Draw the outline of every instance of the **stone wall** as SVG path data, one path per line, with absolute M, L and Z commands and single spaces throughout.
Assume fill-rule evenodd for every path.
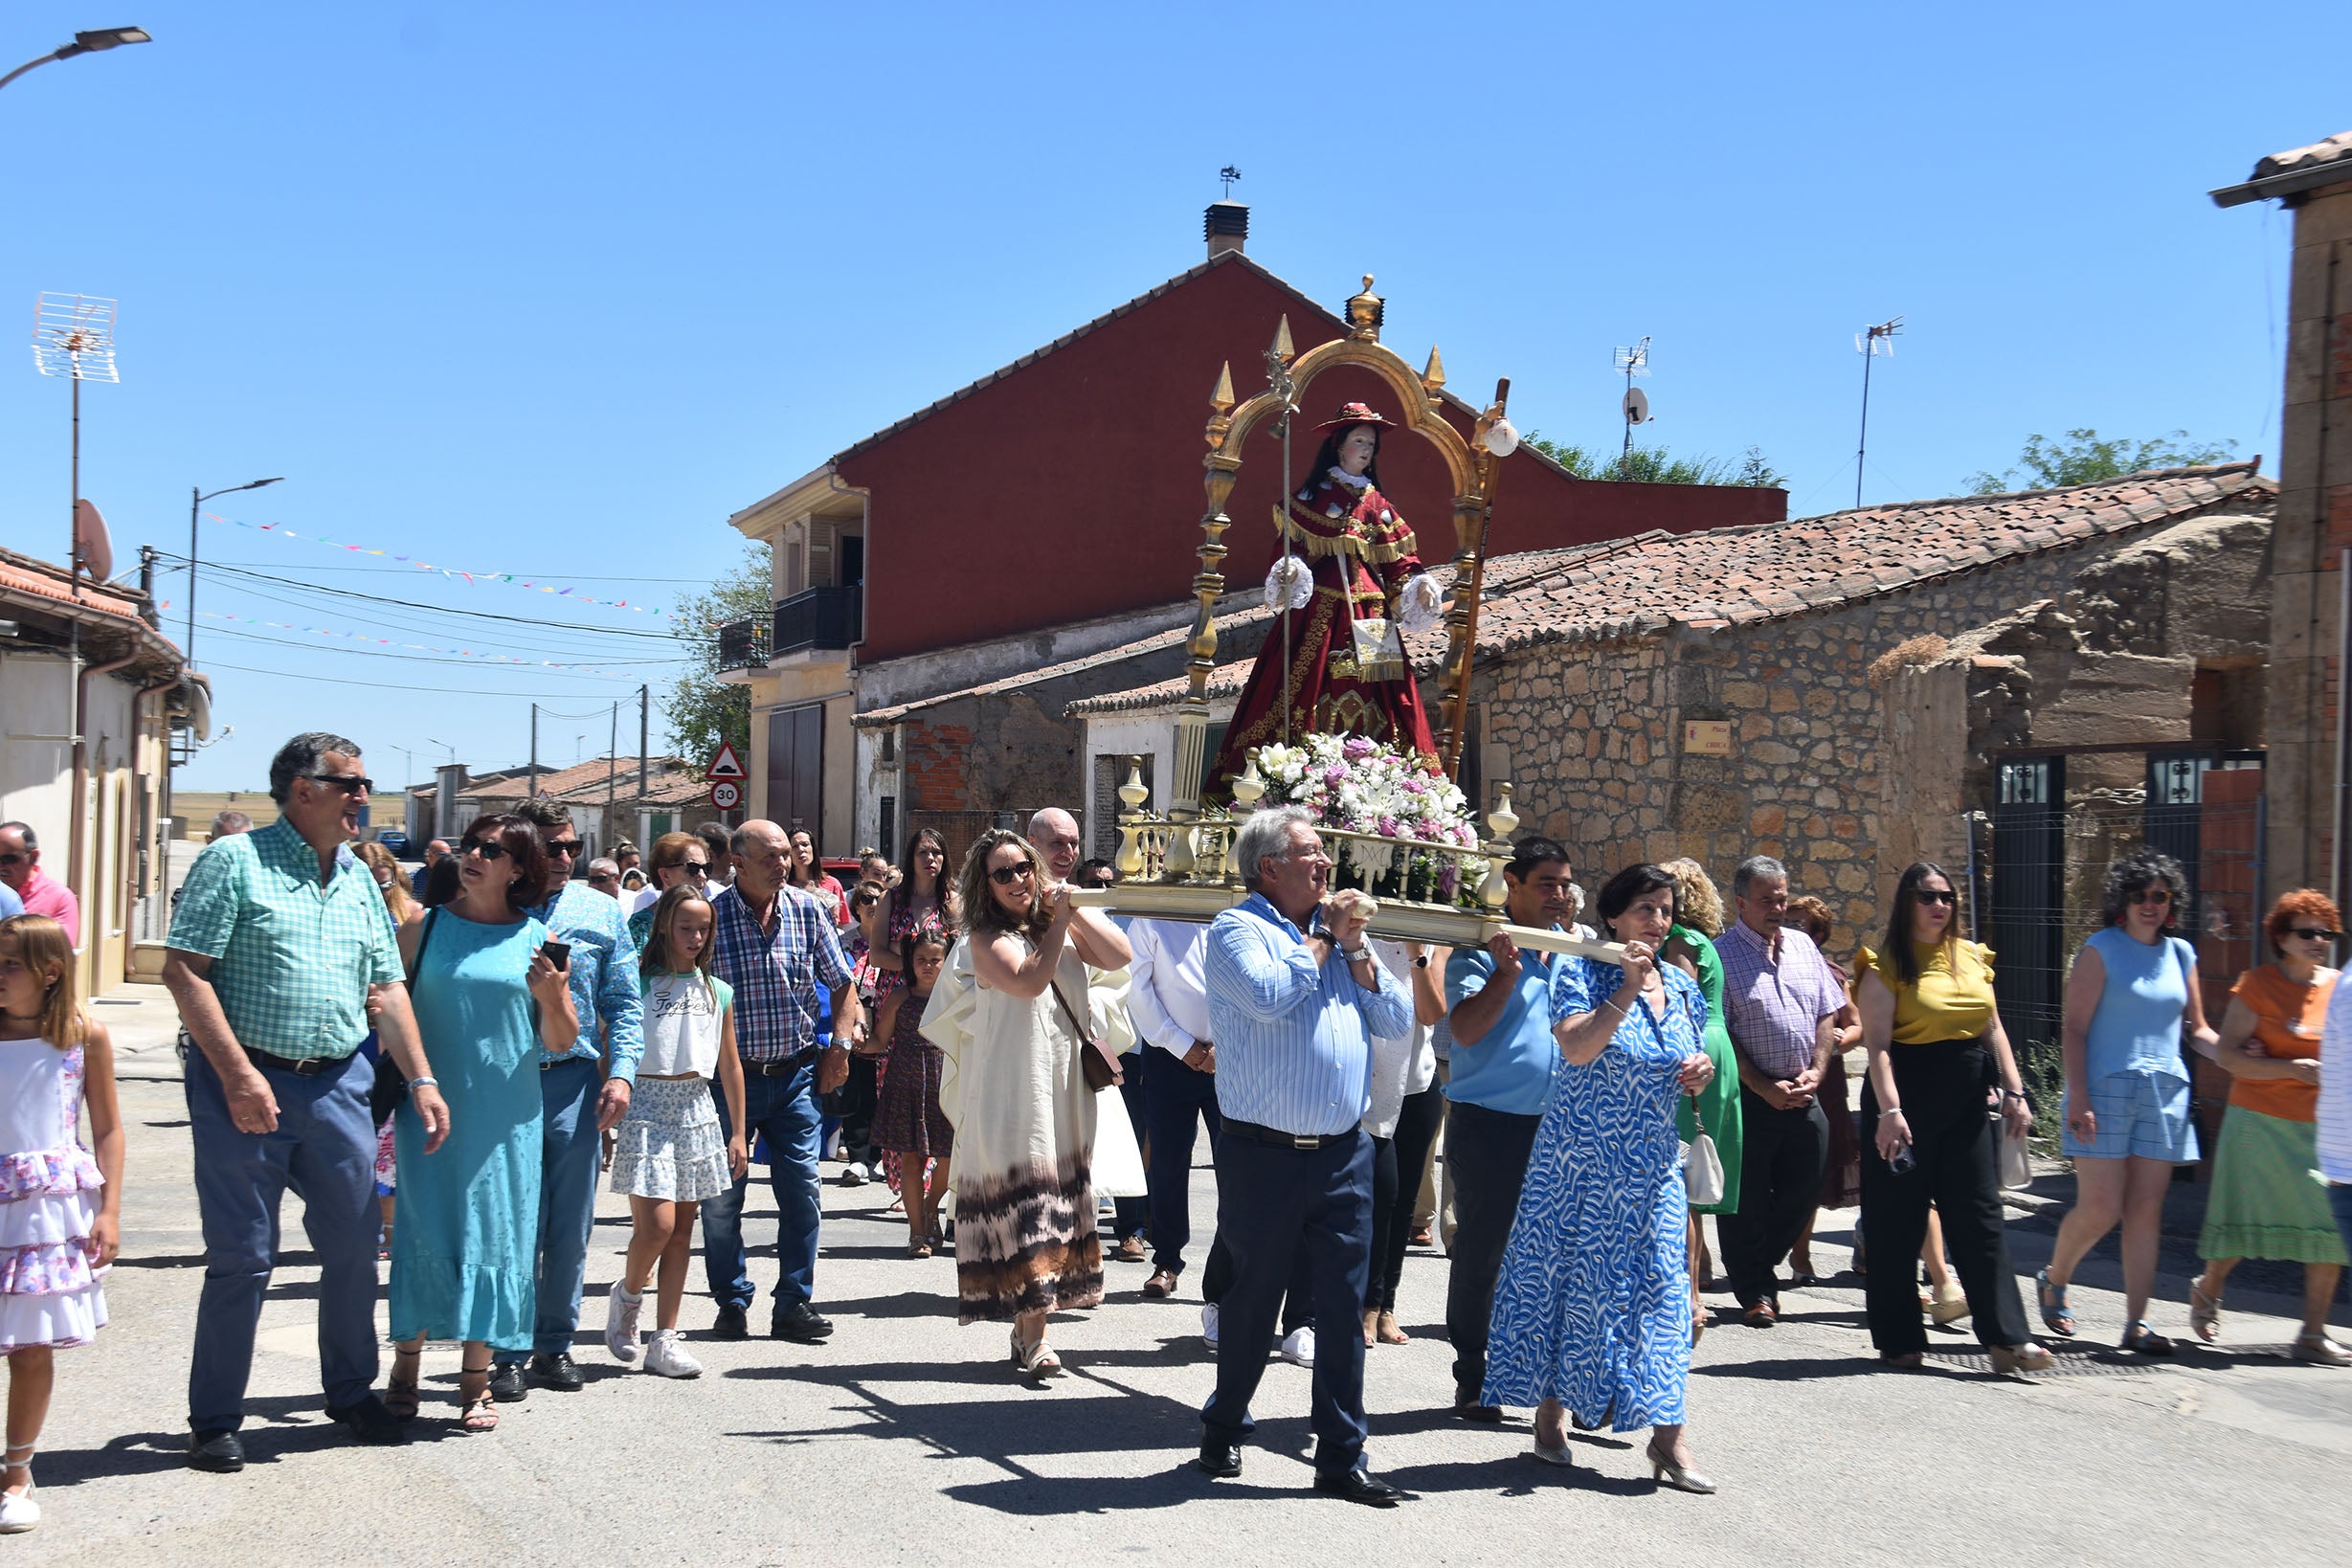
M 1626 642 L 1541 645 L 1508 656 L 1479 677 L 1487 740 L 1500 750 L 1522 827 L 1561 839 L 1588 890 L 1627 862 L 1691 855 L 1723 885 L 1741 857 L 1767 853 L 1789 864 L 1792 892 L 1822 896 L 1838 918 L 1832 952 L 1848 952 L 1883 921 L 1883 905 L 1902 865 L 1920 856 L 1959 867 L 1967 853 L 1960 813 L 1983 800 L 1960 739 L 1982 740 L 1973 717 L 2007 679 L 1998 656 L 1947 677 L 1933 723 L 1911 702 L 1892 736 L 1886 700 L 1870 683 L 1870 664 L 1899 644 L 1929 634 L 1951 639 L 2070 590 L 2079 578 L 2151 539 L 2146 535 L 2022 558 L 1844 607 L 1739 627 L 1691 628 Z M 2188 673 L 2204 656 L 2220 657 L 2219 638 L 2256 579 L 2260 544 L 2240 518 L 2173 526 L 2203 530 L 2102 579 L 2111 607 L 2145 606 L 2152 584 L 2179 599 L 2180 637 L 2200 644 L 2184 664 L 2139 654 L 2144 673 L 2161 666 L 2185 718 Z M 1685 754 L 1681 725 L 1690 720 L 1728 721 L 1733 737 L 1730 756 Z M 2100 634 L 2130 643 L 2166 633 L 2111 625 Z M 1899 757 L 1905 773 L 1890 810 L 1888 768 Z M 2195 584 L 2217 573 L 2228 591 L 2201 596 Z

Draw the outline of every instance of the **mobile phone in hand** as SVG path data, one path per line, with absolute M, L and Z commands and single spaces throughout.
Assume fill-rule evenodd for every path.
M 567 968 L 571 950 L 570 944 L 551 940 L 545 943 L 540 951 L 556 969 L 561 970 Z

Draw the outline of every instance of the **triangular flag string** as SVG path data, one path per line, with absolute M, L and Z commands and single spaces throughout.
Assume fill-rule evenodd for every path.
M 334 541 L 316 535 L 304 535 L 281 524 L 255 524 L 206 513 L 212 520 L 234 526 L 343 550 L 381 557 L 429 572 L 477 585 L 486 582 L 503 583 L 573 598 L 577 601 L 667 619 L 667 612 L 661 608 L 632 603 L 625 599 L 607 599 L 592 595 L 573 587 L 518 581 L 514 573 L 502 571 L 476 571 L 441 567 L 386 549 Z

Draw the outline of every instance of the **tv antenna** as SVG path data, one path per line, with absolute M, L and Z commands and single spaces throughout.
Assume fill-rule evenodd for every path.
M 1220 177 L 1222 187 L 1221 199 L 1229 199 L 1232 185 L 1240 181 L 1243 173 L 1236 165 L 1228 165 L 1220 169 Z
M 78 484 L 79 427 L 79 386 L 84 380 L 120 383 L 112 335 L 117 307 L 116 300 L 45 291 L 37 296 L 33 348 L 36 369 L 43 375 L 69 379 L 71 386 L 71 504 L 68 511 L 74 591 L 78 596 L 84 565 Z
M 1614 347 L 1612 357 L 1613 370 L 1624 374 L 1627 386 L 1621 406 L 1625 427 L 1620 470 L 1621 480 L 1629 472 L 1631 434 L 1634 427 L 1650 421 L 1647 395 L 1633 386 L 1634 378 L 1650 374 L 1649 360 L 1650 337 L 1646 335 L 1636 346 Z
M 1869 326 L 1854 335 L 1855 349 L 1865 358 L 1860 432 L 1858 443 L 1855 507 L 1859 509 L 1863 504 L 1863 472 L 1867 447 L 1868 406 L 1871 361 L 1880 356 L 1893 357 L 1893 339 L 1902 328 L 1903 317 L 1898 315 L 1882 324 Z

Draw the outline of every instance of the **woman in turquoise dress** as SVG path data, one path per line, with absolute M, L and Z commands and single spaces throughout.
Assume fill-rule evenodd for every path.
M 429 1152 L 420 1121 L 405 1101 L 395 1112 L 394 1138 L 401 1203 L 391 1271 L 390 1330 L 397 1348 L 384 1403 L 396 1419 L 417 1411 L 419 1355 L 426 1337 L 461 1340 L 460 1420 L 466 1431 L 492 1431 L 499 1418 L 487 1389 L 493 1350 L 524 1355 L 531 1347 L 542 1143 L 541 1051 L 568 1051 L 579 1033 L 567 973 L 541 951 L 549 932 L 524 910 L 539 902 L 548 864 L 536 830 L 521 817 L 495 814 L 476 820 L 460 840 L 459 896 L 400 933 L 414 1009 L 434 1077 L 452 1111 L 446 1141 Z
M 1674 918 L 1674 880 L 1658 865 L 1643 863 L 1622 870 L 1600 890 L 1598 912 L 1625 953 L 1622 965 L 1566 956 L 1555 968 L 1551 996 L 1555 1037 L 1565 1064 L 1537 1133 L 1495 1295 L 1483 1403 L 1536 1405 L 1534 1456 L 1561 1467 L 1570 1464 L 1564 1426 L 1569 1412 L 1588 1429 L 1608 1419 L 1618 1432 L 1653 1427 L 1646 1453 L 1654 1476 L 1682 1490 L 1712 1492 L 1714 1484 L 1691 1469 L 1683 1411 L 1691 1348 L 1685 1188 L 1675 1119 L 1678 1100 L 1710 1085 L 1714 1068 L 1703 1046 L 1707 1007 L 1695 980 L 1656 957 Z

